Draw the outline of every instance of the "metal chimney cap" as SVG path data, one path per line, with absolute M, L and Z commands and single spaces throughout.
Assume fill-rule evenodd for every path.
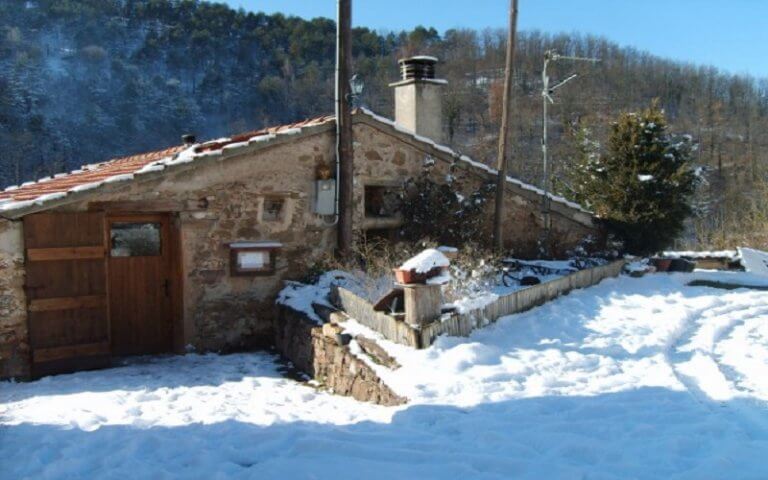
M 408 63 L 422 63 L 429 64 L 433 65 L 439 62 L 438 58 L 433 56 L 420 55 L 414 56 L 401 59 L 397 60 L 399 64 Z
M 436 57 L 422 55 L 401 59 L 398 62 L 400 66 L 401 74 L 401 81 L 420 80 L 430 81 L 435 79 L 435 65 L 439 62 Z

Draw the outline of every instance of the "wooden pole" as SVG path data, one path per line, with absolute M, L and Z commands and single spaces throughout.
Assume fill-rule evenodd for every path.
M 510 0 L 509 27 L 507 45 L 505 75 L 501 124 L 499 137 L 497 167 L 498 175 L 496 185 L 495 210 L 494 217 L 494 235 L 493 239 L 495 252 L 500 253 L 503 249 L 503 231 L 502 226 L 504 219 L 504 195 L 507 173 L 508 139 L 510 127 L 510 115 L 512 96 L 517 22 L 518 8 L 518 0 Z
M 338 0 L 337 43 L 336 108 L 337 132 L 338 190 L 338 253 L 341 258 L 350 258 L 353 240 L 353 179 L 354 173 L 353 156 L 353 141 L 352 118 L 350 104 L 351 97 L 350 80 L 352 49 L 351 30 L 351 0 Z

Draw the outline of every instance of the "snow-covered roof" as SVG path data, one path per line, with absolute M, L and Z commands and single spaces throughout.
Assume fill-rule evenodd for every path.
M 109 184 L 133 180 L 145 174 L 163 171 L 172 166 L 190 163 L 201 158 L 220 155 L 226 151 L 273 140 L 280 136 L 293 135 L 301 132 L 303 128 L 320 125 L 335 121 L 335 116 L 323 116 L 292 124 L 270 127 L 208 142 L 191 145 L 176 146 L 161 150 L 120 158 L 85 166 L 71 172 L 44 178 L 34 182 L 27 182 L 19 186 L 11 186 L 0 192 L 0 214 L 23 210 L 37 206 L 44 206 L 73 194 L 94 190 Z
M 272 141 L 278 138 L 302 133 L 304 129 L 334 122 L 336 116 L 328 115 L 305 120 L 297 123 L 271 127 L 192 145 L 175 146 L 162 150 L 140 154 L 85 166 L 71 172 L 44 178 L 34 182 L 27 182 L 19 186 L 11 186 L 0 192 L 0 215 L 23 216 L 29 211 L 55 205 L 74 194 L 96 190 L 106 185 L 133 180 L 150 173 L 161 172 L 172 166 L 191 163 L 198 159 L 215 156 L 250 145 Z M 370 118 L 435 149 L 470 167 L 495 175 L 496 170 L 433 140 L 419 135 L 363 107 L 355 112 Z M 538 195 L 545 195 L 541 189 L 507 175 L 508 183 Z M 592 216 L 590 212 L 560 196 L 547 194 L 551 201 Z
M 498 173 L 496 169 L 474 160 L 468 156 L 459 153 L 447 146 L 439 144 L 431 139 L 420 135 L 395 123 L 394 121 L 378 115 L 368 109 L 362 108 L 361 112 L 377 121 L 391 126 L 398 131 L 408 135 L 418 141 L 428 144 L 437 150 L 451 156 L 457 160 L 475 168 L 483 170 L 494 175 Z M 547 193 L 548 198 L 552 201 L 580 211 L 591 216 L 593 214 L 580 205 L 574 202 L 569 201 L 563 197 Z M 537 187 L 507 175 L 507 182 L 541 196 L 544 196 L 544 191 Z

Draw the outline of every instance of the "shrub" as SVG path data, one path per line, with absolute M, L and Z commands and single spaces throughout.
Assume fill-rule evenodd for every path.
M 485 219 L 484 212 L 496 186 L 491 183 L 486 183 L 466 196 L 460 193 L 459 185 L 449 176 L 446 183 L 436 183 L 429 172 L 425 171 L 421 176 L 407 180 L 405 190 L 405 197 L 401 208 L 405 225 L 401 231 L 402 238 L 412 242 L 426 239 L 442 244 L 460 247 L 482 238 Z
M 571 197 L 594 211 L 623 242 L 627 252 L 638 254 L 654 253 L 670 245 L 683 229 L 685 219 L 692 213 L 691 201 L 698 180 L 691 166 L 691 154 L 694 148 L 690 136 L 675 138 L 668 133 L 664 112 L 655 104 L 640 114 L 624 113 L 613 126 L 607 150 L 603 155 L 599 151 L 599 146 L 588 140 L 582 131 L 581 158 L 571 173 Z

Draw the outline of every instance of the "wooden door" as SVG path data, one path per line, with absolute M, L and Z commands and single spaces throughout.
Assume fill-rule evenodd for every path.
M 174 281 L 172 274 L 174 270 L 169 216 L 164 214 L 110 216 L 106 219 L 109 243 L 108 262 L 108 274 L 110 290 L 109 299 L 112 350 L 114 355 L 128 355 L 151 354 L 170 352 L 173 346 L 173 303 Z
M 108 366 L 110 362 L 110 333 L 107 294 L 104 217 L 103 213 L 88 212 L 84 213 L 43 213 L 24 217 L 24 232 L 26 252 L 26 276 L 25 289 L 28 301 L 28 321 L 30 344 L 32 355 L 32 374 L 37 377 L 56 373 Z

